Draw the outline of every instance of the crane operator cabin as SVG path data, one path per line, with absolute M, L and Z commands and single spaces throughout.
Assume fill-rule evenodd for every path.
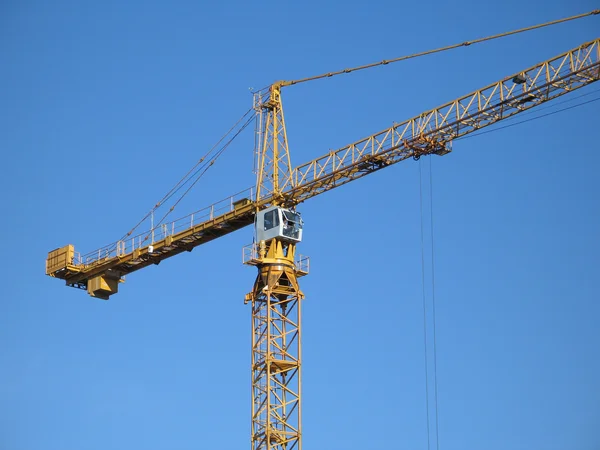
M 302 239 L 302 232 L 303 222 L 299 213 L 291 210 L 274 206 L 258 212 L 255 220 L 256 238 L 258 242 L 270 240 L 276 238 L 289 243 L 299 243 Z

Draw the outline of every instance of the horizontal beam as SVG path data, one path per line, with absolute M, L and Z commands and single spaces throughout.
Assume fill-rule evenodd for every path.
M 283 182 L 285 203 L 291 205 L 300 203 L 316 195 L 413 156 L 441 152 L 455 139 L 474 132 L 585 86 L 600 79 L 600 39 L 596 39 L 523 71 L 516 73 L 486 87 L 398 124 L 320 157 L 295 168 L 289 178 Z M 430 151 L 420 152 L 422 142 L 437 143 Z
M 190 216 L 170 223 L 170 228 L 162 224 L 163 238 L 147 240 L 152 232 L 161 232 L 159 228 L 138 236 L 138 244 L 133 237 L 130 244 L 120 241 L 83 256 L 50 275 L 65 280 L 68 285 L 83 288 L 91 278 L 111 271 L 125 275 L 161 261 L 230 233 L 253 223 L 255 212 L 273 204 L 274 200 L 286 206 L 294 206 L 310 198 L 411 157 L 419 157 L 425 154 L 446 154 L 453 140 L 535 107 L 592 83 L 600 79 L 600 39 L 596 39 L 523 71 L 516 73 L 486 87 L 348 145 L 295 168 L 288 177 L 280 181 L 284 197 L 261 199 L 258 203 L 252 199 L 252 188 L 248 194 L 227 199 L 225 212 L 216 214 L 213 206 L 201 211 L 205 214 L 203 221 L 194 221 L 194 214 L 188 225 L 182 225 Z
M 185 251 L 191 251 L 196 247 L 228 234 L 253 223 L 256 204 L 251 201 L 245 205 L 197 224 L 177 233 L 167 235 L 161 239 L 139 246 L 128 252 L 120 250 L 118 242 L 104 248 L 97 252 L 92 252 L 93 257 L 88 256 L 87 262 L 80 261 L 52 274 L 56 278 L 64 279 L 68 285 L 81 288 L 87 285 L 87 281 L 110 270 L 121 275 L 126 275 L 148 266 L 158 264 L 162 261 Z

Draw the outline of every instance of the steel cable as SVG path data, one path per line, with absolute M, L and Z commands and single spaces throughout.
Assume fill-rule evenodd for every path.
M 121 238 L 121 241 L 127 238 L 161 206 L 166 202 L 182 188 L 199 172 L 206 167 L 200 176 L 201 176 L 206 172 L 207 168 L 211 166 L 216 158 L 214 157 L 197 170 L 198 166 L 204 162 L 209 155 L 214 152 L 217 147 L 253 110 L 251 107 L 213 146 L 205 155 L 201 157 L 198 161 L 155 205 L 132 229 Z M 231 142 L 232 138 L 225 146 L 225 149 Z M 239 133 L 239 132 L 234 135 L 234 139 Z M 217 153 L 220 155 L 222 149 Z M 243 125 L 244 129 L 247 125 Z
M 422 168 L 421 163 L 419 163 L 419 184 L 420 206 L 420 221 L 421 225 L 420 229 L 421 245 L 421 259 L 422 281 L 422 295 L 423 317 L 423 327 L 425 363 L 425 380 L 427 428 L 427 448 L 430 450 L 430 446 L 431 434 L 430 430 L 429 393 L 429 375 L 428 362 L 429 358 L 428 354 L 427 329 L 427 314 L 426 303 L 425 280 L 425 266 L 424 243 L 424 230 L 423 207 Z
M 439 419 L 438 396 L 437 369 L 437 345 L 436 322 L 435 279 L 435 274 L 434 233 L 433 208 L 433 183 L 432 162 L 429 158 L 429 201 L 430 209 L 429 213 L 430 223 L 431 259 L 431 277 L 432 299 L 432 321 L 433 343 L 433 368 L 435 423 L 435 433 L 436 449 L 439 450 Z M 425 366 L 426 399 L 427 429 L 428 449 L 430 449 L 431 439 L 431 431 L 429 405 L 429 348 L 427 336 L 428 336 L 426 298 L 425 251 L 423 198 L 423 185 L 422 164 L 419 162 L 419 184 L 420 206 L 421 238 L 421 254 L 422 288 L 423 318 Z
M 172 213 L 175 208 L 199 181 L 204 174 L 217 160 L 225 151 L 237 136 L 253 121 L 254 117 L 250 117 L 246 122 L 217 153 L 210 161 L 210 162 L 204 165 L 204 170 L 200 171 L 201 169 L 197 170 L 194 174 L 200 173 L 192 183 L 180 197 L 176 201 L 163 216 L 154 226 L 153 229 L 155 229 L 162 224 L 167 217 Z M 150 233 L 144 238 L 143 242 L 147 241 L 151 234 L 151 229 Z M 183 185 L 175 191 L 176 193 Z
M 384 65 L 450 50 L 468 46 L 504 37 L 562 23 L 583 18 L 588 16 L 600 14 L 600 10 L 594 10 L 586 13 L 552 21 L 527 27 L 515 30 L 477 39 L 417 53 L 388 60 L 383 60 L 378 62 L 332 72 L 296 80 L 280 82 L 282 86 L 288 86 L 306 82 L 330 77 Z
M 534 117 L 510 124 L 492 129 L 486 131 L 478 132 L 455 139 L 455 141 L 458 141 L 479 136 L 490 133 L 495 132 L 507 128 L 519 125 L 539 119 L 562 112 L 582 106 L 586 104 L 592 103 L 600 100 L 600 97 L 590 100 L 574 105 L 550 112 Z

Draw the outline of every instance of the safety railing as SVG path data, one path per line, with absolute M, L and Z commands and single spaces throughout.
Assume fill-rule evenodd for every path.
M 238 207 L 243 206 L 249 202 L 254 202 L 255 188 L 251 187 L 185 216 L 172 221 L 158 224 L 148 230 L 133 236 L 117 241 L 79 257 L 76 264 L 90 266 L 113 257 L 120 257 L 164 239 L 190 229 L 196 226 L 210 221 L 227 213 L 232 212 Z
M 253 243 L 243 247 L 242 252 L 242 260 L 243 264 L 250 265 L 258 265 L 261 261 L 259 257 L 259 243 Z M 297 272 L 299 272 L 299 275 L 305 275 L 309 273 L 310 265 L 310 258 L 307 256 L 299 254 L 295 255 L 294 264 Z

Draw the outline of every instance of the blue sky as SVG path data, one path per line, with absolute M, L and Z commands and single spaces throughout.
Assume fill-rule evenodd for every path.
M 241 264 L 241 248 L 253 239 L 249 228 L 130 276 L 110 302 L 99 301 L 43 275 L 46 252 L 70 242 L 85 253 L 120 238 L 251 105 L 250 88 L 398 56 L 593 10 L 593 1 L 504 2 L 417 2 L 406 4 L 379 0 L 370 2 L 4 2 L 0 8 L 0 54 L 3 59 L 0 140 L 5 170 L 0 180 L 5 206 L 0 225 L 4 241 L 0 311 L 0 448 L 5 450 L 188 449 L 236 449 L 250 446 L 250 311 L 242 298 L 252 287 L 255 271 Z M 432 160 L 435 263 L 439 444 L 443 450 L 490 449 L 599 449 L 598 330 L 599 179 L 598 102 L 456 143 L 450 155 Z M 312 199 L 301 206 L 306 228 L 300 252 L 311 257 L 311 274 L 301 280 L 305 296 L 303 325 L 303 428 L 305 449 L 427 449 L 418 170 L 430 167 L 426 158 L 419 163 L 410 160 Z M 299 164 L 597 37 L 600 18 L 595 17 L 456 51 L 286 89 L 283 94 L 293 164 Z M 191 194 L 182 215 L 252 185 L 252 135 L 245 132 Z M 577 92 L 590 95 L 572 104 L 598 97 L 596 85 Z

